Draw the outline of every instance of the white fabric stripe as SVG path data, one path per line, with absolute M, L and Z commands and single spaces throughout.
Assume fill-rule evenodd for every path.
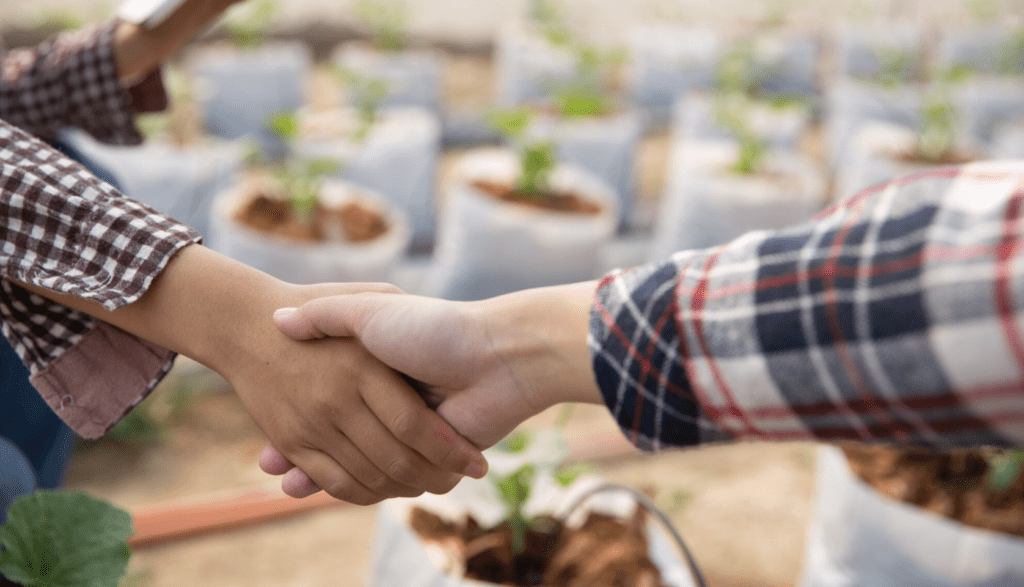
M 872 437 L 861 420 L 845 408 L 846 401 L 841 395 L 840 391 L 829 370 L 822 351 L 816 340 L 817 336 L 814 321 L 813 311 L 816 306 L 810 293 L 809 284 L 805 281 L 800 281 L 798 285 L 801 316 L 801 324 L 807 345 L 806 351 L 811 363 L 818 375 L 818 381 L 829 400 L 839 407 L 839 412 L 847 417 L 848 424 L 858 432 L 864 439 Z M 802 249 L 806 254 L 802 255 L 798 263 L 798 269 L 806 271 L 813 257 L 812 253 L 821 248 L 818 244 L 823 234 L 834 228 L 820 224 L 815 226 L 811 233 L 811 237 Z
M 872 344 L 870 308 L 873 293 L 869 277 L 862 277 L 857 280 L 853 291 L 855 300 L 853 308 L 855 326 L 860 352 L 866 371 L 865 375 L 871 380 L 873 389 L 877 390 L 890 404 L 902 420 L 911 423 L 917 432 L 932 443 L 942 443 L 942 437 L 929 426 L 926 421 L 902 402 L 880 359 L 877 346 Z M 872 220 L 864 240 L 864 248 L 861 266 L 862 272 L 869 267 L 875 254 L 882 222 L 886 217 L 896 196 L 896 190 L 889 189 L 883 191 L 878 202 L 871 211 Z M 920 288 L 920 280 L 915 280 L 914 284 Z

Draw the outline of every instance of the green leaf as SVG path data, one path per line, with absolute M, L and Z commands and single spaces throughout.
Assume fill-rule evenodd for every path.
M 996 455 L 989 458 L 989 467 L 987 475 L 989 485 L 995 492 L 1004 492 L 1010 488 L 1024 472 L 1024 450 L 1018 450 Z
M 531 436 L 528 432 L 522 431 L 516 431 L 502 439 L 498 444 L 498 448 L 506 452 L 513 453 L 520 453 L 526 450 L 531 441 Z
M 593 471 L 593 466 L 587 463 L 577 463 L 562 468 L 557 471 L 555 475 L 555 479 L 561 486 L 566 487 L 571 484 L 582 475 Z
M 17 499 L 10 507 L 6 524 L 0 528 L 0 572 L 11 581 L 30 587 L 115 587 L 124 574 L 131 554 L 126 541 L 132 531 L 132 521 L 129 514 L 103 501 L 81 493 L 43 490 Z
M 548 189 L 548 181 L 550 173 L 558 161 L 555 155 L 555 144 L 547 142 L 527 144 L 520 151 L 521 173 L 517 188 L 521 194 L 536 195 L 544 194 Z
M 386 51 L 398 51 L 404 49 L 407 44 L 406 36 L 404 32 L 407 20 L 407 8 L 404 2 L 400 0 L 360 0 L 355 6 L 355 14 L 370 33 L 374 44 L 379 48 Z
M 292 142 L 298 137 L 300 129 L 296 114 L 292 111 L 283 110 L 275 113 L 271 116 L 268 122 L 268 129 L 281 139 L 288 143 Z
M 533 114 L 531 110 L 525 107 L 518 108 L 501 109 L 493 111 L 487 116 L 487 122 L 492 129 L 508 140 L 516 139 L 524 135 L 533 119 Z

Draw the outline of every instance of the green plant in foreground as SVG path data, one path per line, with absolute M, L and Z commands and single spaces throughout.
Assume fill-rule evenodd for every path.
M 407 6 L 402 0 L 360 0 L 355 6 L 355 13 L 364 26 L 369 30 L 373 44 L 380 49 L 387 51 L 399 51 L 407 47 L 407 40 L 405 30 L 407 19 Z
M 515 187 L 516 191 L 523 195 L 540 196 L 548 192 L 550 175 L 557 163 L 554 144 L 550 141 L 534 140 L 528 137 L 528 131 L 533 119 L 532 113 L 527 107 L 496 111 L 490 115 L 489 121 L 493 129 L 504 137 L 508 143 L 517 145 L 520 164 L 520 174 Z
M 956 141 L 956 111 L 952 95 L 952 86 L 966 79 L 973 71 L 968 65 L 957 65 L 937 74 L 935 87 L 930 94 L 924 97 L 919 113 L 921 121 L 917 136 L 916 152 L 922 160 L 936 163 L 944 161 L 955 151 Z
M 0 571 L 7 579 L 28 587 L 115 587 L 125 572 L 131 553 L 127 540 L 132 531 L 132 520 L 129 514 L 101 500 L 76 492 L 43 490 L 16 499 L 8 510 L 6 523 L 0 529 Z
M 240 48 L 255 48 L 264 44 L 269 36 L 270 24 L 277 10 L 274 0 L 260 0 L 256 2 L 250 2 L 237 6 L 231 10 L 228 16 L 224 21 L 224 27 L 235 45 Z
M 997 492 L 1004 492 L 1010 488 L 1024 472 L 1024 450 L 1011 450 L 988 457 L 987 481 L 990 488 Z
M 492 473 L 488 474 L 506 508 L 506 519 L 512 531 L 512 549 L 514 554 L 521 554 L 525 549 L 526 531 L 540 523 L 539 519 L 529 517 L 524 514 L 524 507 L 541 477 L 550 476 L 559 486 L 566 487 L 590 469 L 583 463 L 560 468 L 568 453 L 568 447 L 560 429 L 534 432 L 518 431 L 507 437 L 490 450 L 489 459 L 492 463 Z
M 311 159 L 293 156 L 288 156 L 273 168 L 273 172 L 285 193 L 292 211 L 301 222 L 310 223 L 318 203 L 324 177 L 339 171 L 341 164 L 334 160 L 323 158 L 315 158 Z M 270 130 L 285 142 L 290 153 L 294 153 L 294 145 L 299 133 L 299 124 L 294 112 L 279 112 L 271 118 Z

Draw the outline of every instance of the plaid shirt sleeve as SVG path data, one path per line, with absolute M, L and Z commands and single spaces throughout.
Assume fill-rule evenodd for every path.
M 1024 446 L 1024 259 L 1021 254 L 1024 207 L 1024 162 L 986 162 L 911 175 L 867 190 L 822 213 L 811 222 L 782 231 L 751 233 L 714 249 L 679 252 L 668 259 L 609 275 L 601 282 L 591 314 L 590 344 L 596 378 L 607 404 L 624 432 L 642 450 L 728 438 L 797 439 L 884 439 L 941 447 L 980 445 Z
M 0 121 L 0 313 L 2 332 L 31 371 L 31 381 L 55 412 L 83 438 L 98 438 L 148 394 L 169 369 L 175 354 L 74 310 L 30 293 L 12 282 L 20 282 L 98 302 L 110 311 L 139 300 L 176 251 L 201 239 L 198 233 L 126 197 L 69 159 L 23 131 Z
M 4 51 L 0 46 L 0 118 L 39 137 L 52 140 L 65 127 L 79 127 L 102 142 L 118 144 L 139 144 L 143 139 L 134 121 L 134 113 L 162 110 L 167 104 L 167 96 L 158 69 L 130 88 L 124 88 L 119 78 L 113 42 L 117 21 L 111 22 L 61 34 L 39 47 Z

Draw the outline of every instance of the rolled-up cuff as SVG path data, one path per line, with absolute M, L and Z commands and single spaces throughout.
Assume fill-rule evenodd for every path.
M 95 439 L 101 437 L 135 406 L 147 396 L 172 367 L 176 353 L 141 339 L 105 323 L 100 322 L 73 347 L 62 354 L 43 369 L 31 375 L 30 381 L 57 415 L 80 436 L 86 439 Z

